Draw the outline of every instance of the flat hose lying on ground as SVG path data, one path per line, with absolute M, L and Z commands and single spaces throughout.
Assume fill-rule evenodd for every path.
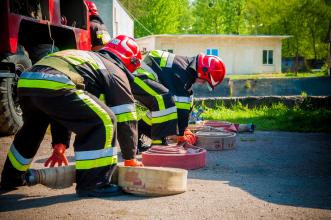
M 179 169 L 162 167 L 132 167 L 124 166 L 120 164 L 117 170 L 112 176 L 112 183 L 118 184 L 125 192 L 143 196 L 161 196 L 172 195 L 182 193 L 187 190 L 187 171 L 183 169 Z M 75 175 L 76 173 L 74 164 L 73 165 L 65 166 L 41 169 L 30 169 L 24 177 L 27 185 L 31 186 L 41 184 L 54 189 L 60 189 L 72 186 L 75 182 Z

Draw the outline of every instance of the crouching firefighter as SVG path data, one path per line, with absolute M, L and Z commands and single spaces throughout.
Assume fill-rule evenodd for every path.
M 153 50 L 147 54 L 141 64 L 141 68 L 138 68 L 135 72 L 135 76 L 145 77 L 144 82 L 148 84 L 159 84 L 159 86 L 165 88 L 169 95 L 173 97 L 177 111 L 178 130 L 176 138 L 178 142 L 189 142 L 196 139 L 192 137 L 192 133 L 186 130 L 188 125 L 190 113 L 193 106 L 193 94 L 192 85 L 195 83 L 202 84 L 206 84 L 211 91 L 224 80 L 226 70 L 224 63 L 219 57 L 202 54 L 193 57 L 179 56 L 165 51 Z M 138 123 L 138 129 L 139 133 L 138 137 L 145 135 L 152 138 L 152 144 L 166 144 L 166 136 L 162 135 L 158 140 L 153 134 L 153 129 L 152 129 L 155 119 L 152 118 L 153 114 L 146 114 Z M 147 150 L 142 146 L 138 144 L 138 148 L 142 151 Z M 149 76 L 147 81 L 145 76 Z
M 108 60 L 110 51 L 106 45 L 102 50 L 95 52 L 76 50 L 66 50 L 49 55 L 38 62 L 27 72 L 23 72 L 18 82 L 18 93 L 23 114 L 23 126 L 16 135 L 8 153 L 2 174 L 1 183 L 1 189 L 12 189 L 23 184 L 22 175 L 28 170 L 44 136 L 49 123 L 53 121 L 76 134 L 74 143 L 76 174 L 76 192 L 78 196 L 102 197 L 116 195 L 122 192 L 117 185 L 110 184 L 111 176 L 117 164 L 117 138 L 120 145 L 124 160 L 135 161 L 135 156 L 137 141 L 137 119 L 135 105 L 128 78 L 122 70 Z M 130 61 L 141 58 L 140 50 L 134 39 L 122 35 L 117 41 L 127 50 L 124 54 Z M 139 63 L 134 63 L 135 68 L 139 67 Z M 64 153 L 58 150 L 55 154 Z M 103 103 L 98 97 L 104 99 Z

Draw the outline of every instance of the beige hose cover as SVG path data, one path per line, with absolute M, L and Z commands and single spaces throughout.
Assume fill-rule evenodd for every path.
M 235 148 L 236 136 L 236 134 L 231 132 L 213 131 L 199 131 L 196 133 L 197 139 L 197 143 L 195 144 L 199 147 L 204 148 L 207 150 L 216 150 L 214 151 L 221 150 L 231 149 Z
M 182 193 L 187 190 L 187 170 L 174 168 L 156 167 L 131 167 L 119 166 L 118 185 L 122 187 L 123 190 L 129 193 L 145 196 L 161 196 L 172 195 Z

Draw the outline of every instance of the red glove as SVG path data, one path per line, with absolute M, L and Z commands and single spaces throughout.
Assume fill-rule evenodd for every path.
M 193 145 L 196 143 L 197 139 L 197 138 L 189 129 L 185 129 L 184 134 L 183 136 L 179 136 L 178 139 L 178 143 L 188 142 L 186 143 Z
M 133 159 L 129 160 L 124 160 L 124 166 L 130 166 L 134 167 L 139 166 L 137 167 L 142 167 L 144 166 L 142 162 L 141 162 L 136 159 Z
M 46 166 L 47 168 L 50 163 L 50 167 L 54 167 L 55 164 L 58 163 L 58 166 L 62 166 L 62 163 L 64 163 L 64 165 L 68 165 L 68 161 L 65 155 L 66 147 L 64 144 L 56 144 L 53 149 L 53 152 L 51 156 L 44 164 L 45 168 Z

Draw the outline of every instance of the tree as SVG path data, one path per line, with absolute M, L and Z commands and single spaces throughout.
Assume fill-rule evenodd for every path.
M 154 34 L 182 34 L 186 33 L 203 34 L 227 34 L 280 35 L 289 35 L 292 37 L 283 41 L 283 48 L 282 52 L 284 56 L 292 56 L 296 57 L 303 56 L 310 59 L 326 59 L 328 51 L 328 46 L 325 40 L 328 31 L 328 27 L 331 22 L 331 0 L 279 0 L 275 1 L 265 0 L 138 0 L 134 1 L 130 0 L 121 0 L 122 3 L 135 18 L 135 36 L 138 37 Z
M 172 34 L 184 32 L 187 32 L 190 27 L 189 21 L 188 19 L 191 15 L 189 8 L 189 0 L 138 0 L 133 3 L 129 0 L 125 0 L 121 2 L 130 12 L 135 18 L 135 36 L 139 37 L 148 35 L 152 33 L 155 34 Z
M 195 19 L 193 26 L 192 33 L 205 34 L 239 34 L 244 26 L 244 20 L 245 0 L 197 0 L 193 2 L 193 7 L 192 12 Z
M 291 37 L 283 42 L 283 55 L 288 56 L 294 56 L 298 59 L 299 56 L 304 56 L 305 58 L 324 59 L 326 58 L 327 50 L 327 46 L 324 40 L 327 33 L 328 25 L 331 10 L 330 6 L 326 4 L 326 0 L 280 0 L 276 1 L 254 0 L 247 0 L 247 11 L 246 18 L 252 28 L 250 33 L 261 34 L 286 35 L 291 35 Z

